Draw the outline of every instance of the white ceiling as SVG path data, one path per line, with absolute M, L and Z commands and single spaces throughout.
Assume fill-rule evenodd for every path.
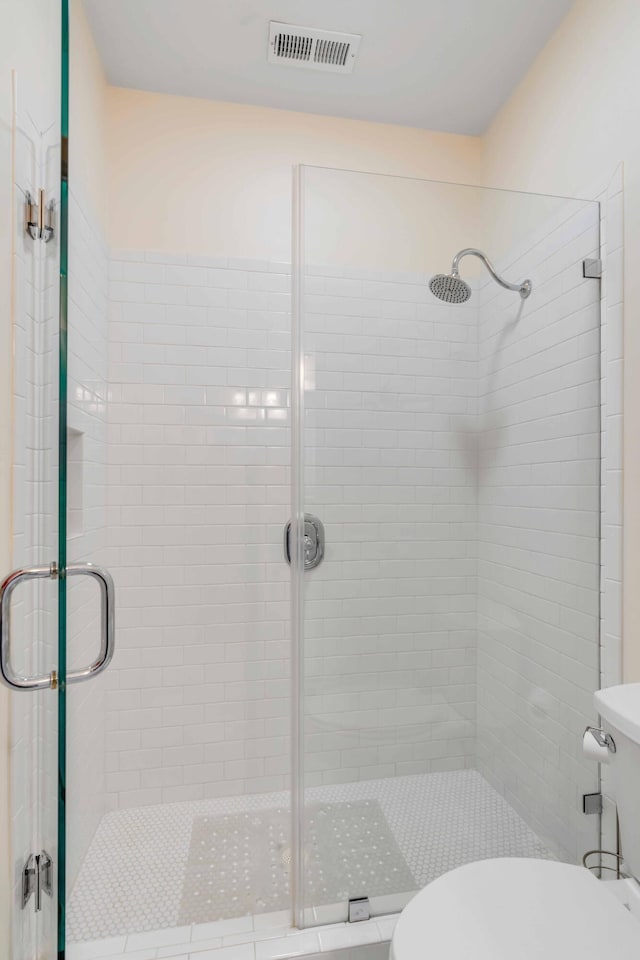
M 571 6 L 574 0 L 84 0 L 109 82 L 124 87 L 406 125 L 463 134 L 481 134 Z M 349 75 L 313 72 L 266 62 L 269 19 L 363 35 L 355 70 Z

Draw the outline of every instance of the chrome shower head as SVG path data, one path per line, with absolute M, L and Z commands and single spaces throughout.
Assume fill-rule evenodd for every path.
M 470 255 L 479 258 L 483 263 L 494 280 L 504 288 L 519 293 L 522 299 L 528 298 L 532 289 L 532 284 L 530 280 L 526 279 L 516 284 L 507 281 L 497 273 L 491 261 L 482 251 L 474 248 L 465 248 L 454 257 L 450 275 L 440 274 L 433 276 L 429 282 L 429 288 L 434 295 L 444 302 L 458 304 L 466 302 L 471 296 L 471 287 L 459 277 L 459 263 L 462 258 Z
M 439 299 L 447 303 L 453 303 L 458 304 L 466 302 L 471 296 L 471 289 L 468 284 L 464 281 L 456 274 L 439 274 L 432 277 L 429 283 L 429 287 L 432 293 Z

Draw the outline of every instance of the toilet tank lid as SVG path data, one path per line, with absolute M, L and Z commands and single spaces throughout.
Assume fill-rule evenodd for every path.
M 632 683 L 618 685 L 603 689 L 594 693 L 594 705 L 604 720 L 617 729 L 624 735 L 636 743 L 640 744 L 640 683 Z

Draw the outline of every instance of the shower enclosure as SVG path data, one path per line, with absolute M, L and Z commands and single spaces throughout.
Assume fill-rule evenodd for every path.
M 599 206 L 594 202 L 315 167 L 294 169 L 292 264 L 182 250 L 110 249 L 90 203 L 59 170 L 63 128 L 46 113 L 32 129 L 33 105 L 19 100 L 9 124 L 15 163 L 10 202 L 19 209 L 43 184 L 56 209 L 51 236 L 15 217 L 12 256 L 14 350 L 13 567 L 41 569 L 37 579 L 4 586 L 3 672 L 12 689 L 13 959 L 62 956 L 68 944 L 92 942 L 86 955 L 113 957 L 156 949 L 178 956 L 287 934 L 292 921 L 301 928 L 395 913 L 420 887 L 463 862 L 495 856 L 553 857 L 575 862 L 599 843 L 599 817 L 583 813 L 583 795 L 598 792 L 597 768 L 581 757 L 581 738 L 599 682 L 600 283 L 583 275 L 583 260 L 599 256 Z M 476 257 L 459 267 L 471 296 L 449 304 L 432 295 L 428 282 L 467 247 L 486 251 L 500 276 L 532 284 L 526 299 L 496 283 Z M 309 930 L 294 952 L 314 952 L 320 941 Z M 69 76 L 63 59 L 63 105 Z
M 373 912 L 400 910 L 413 891 L 462 862 L 492 856 L 557 857 L 578 863 L 585 850 L 598 845 L 598 818 L 584 815 L 582 796 L 598 790 L 594 767 L 581 758 L 581 737 L 598 676 L 600 330 L 599 283 L 583 278 L 582 260 L 599 255 L 599 211 L 594 203 L 336 170 L 300 168 L 297 178 L 297 269 L 294 289 L 293 502 L 300 532 L 304 514 L 320 517 L 325 531 L 324 559 L 308 572 L 299 552 L 293 580 L 294 692 L 294 798 L 298 819 L 298 923 L 346 920 L 348 898 L 368 895 Z M 473 257 L 461 263 L 470 297 L 446 304 L 429 290 L 429 280 L 450 264 L 454 251 L 472 247 L 489 251 L 501 274 L 519 282 L 507 287 Z M 320 882 L 306 864 L 329 831 L 331 856 Z

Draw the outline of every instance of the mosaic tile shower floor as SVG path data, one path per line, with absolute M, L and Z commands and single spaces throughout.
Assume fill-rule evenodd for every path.
M 88 852 L 68 904 L 67 923 L 69 941 L 91 940 L 239 915 L 237 902 L 231 900 L 242 878 L 246 890 L 245 858 L 231 859 L 228 903 L 211 904 L 211 912 L 192 910 L 193 893 L 202 878 L 202 861 L 193 855 L 193 844 L 207 839 L 201 832 L 203 818 L 232 818 L 235 841 L 245 844 L 242 828 L 244 814 L 255 814 L 262 824 L 278 832 L 277 845 L 284 846 L 288 794 L 271 794 L 132 808 L 113 812 L 103 818 Z M 456 865 L 488 857 L 517 856 L 552 858 L 552 854 L 511 807 L 475 770 L 463 770 L 308 789 L 305 802 L 309 805 L 351 805 L 349 817 L 334 817 L 330 829 L 336 846 L 352 827 L 354 810 L 359 816 L 367 800 L 371 826 L 377 826 L 401 879 L 383 892 L 402 892 L 412 876 L 418 889 Z M 253 909 L 245 899 L 241 912 L 258 914 L 276 909 L 273 899 L 254 896 Z M 331 876 L 329 894 L 339 883 L 339 871 Z M 208 851 L 218 856 L 220 848 L 209 838 Z M 255 875 L 250 884 L 252 892 L 259 889 Z M 211 870 L 204 882 L 214 881 Z

